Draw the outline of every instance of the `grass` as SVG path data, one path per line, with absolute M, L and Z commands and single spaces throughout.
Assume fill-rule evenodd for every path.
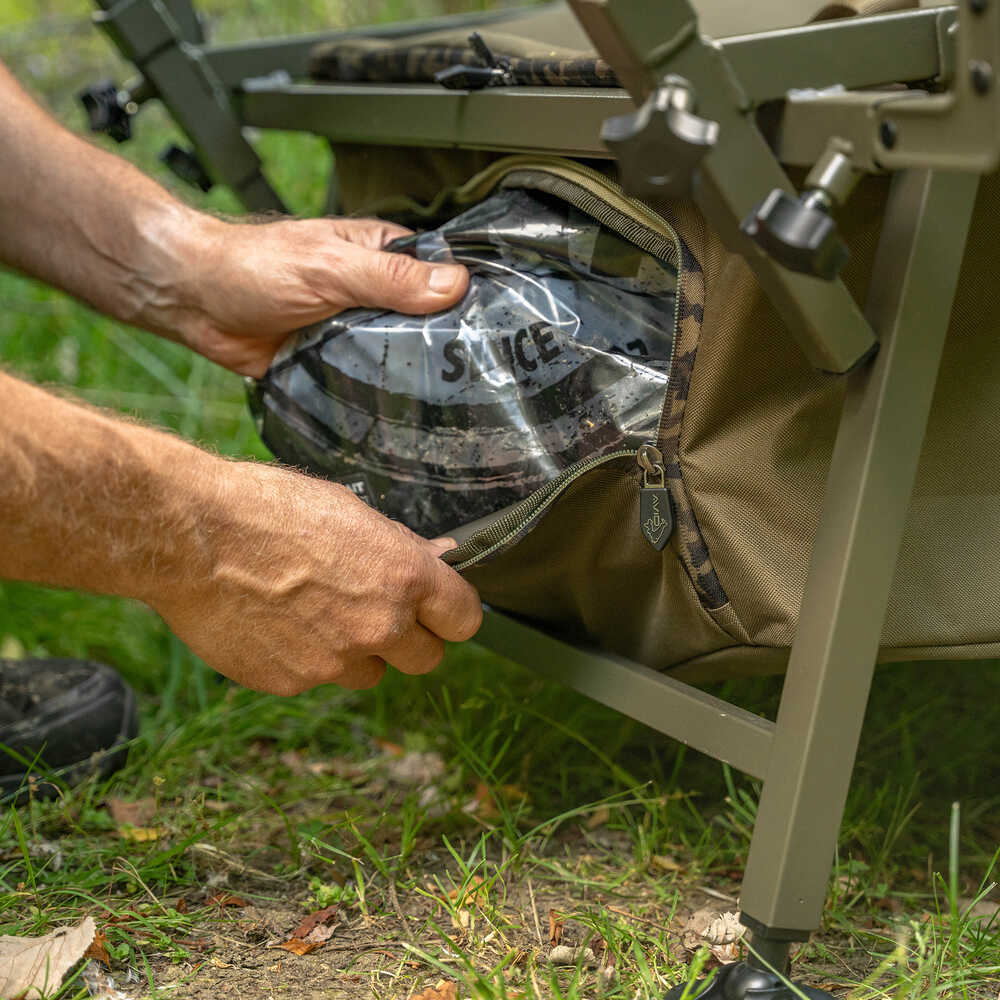
M 143 606 L 121 600 L 0 583 L 0 655 L 86 656 L 112 662 L 140 691 L 143 725 L 124 772 L 0 814 L 0 925 L 5 933 L 40 934 L 90 913 L 99 923 L 117 982 L 129 996 L 279 995 L 403 997 L 440 979 L 460 981 L 460 995 L 480 997 L 655 997 L 692 974 L 677 933 L 690 907 L 707 901 L 732 910 L 756 807 L 755 784 L 471 644 L 451 650 L 443 668 L 425 679 L 392 675 L 372 693 L 322 689 L 288 701 L 238 689 L 210 672 Z M 884 670 L 878 676 L 840 841 L 823 930 L 796 957 L 798 976 L 855 998 L 994 997 L 1000 977 L 996 920 L 972 905 L 996 876 L 999 741 L 994 664 L 911 664 Z M 59 385 L 95 403 L 160 423 L 225 454 L 265 456 L 245 409 L 241 380 L 172 345 L 116 324 L 29 280 L 0 271 L 0 363 L 34 380 Z M 88 23 L 85 3 L 54 0 L 39 5 L 0 0 L 0 55 L 68 124 L 81 126 L 71 95 L 96 77 L 128 75 Z M 390 5 L 276 5 L 255 1 L 209 7 L 217 36 L 229 38 L 444 10 L 425 0 Z M 330 160 L 322 143 L 306 135 L 262 135 L 260 149 L 282 194 L 301 214 L 320 212 Z M 143 109 L 135 141 L 119 150 L 189 200 L 218 212 L 237 208 L 225 190 L 197 196 L 162 171 L 156 154 L 177 132 L 158 107 Z M 305 912 L 337 904 L 340 925 L 327 945 L 301 958 L 276 949 Z M 550 909 L 566 943 L 592 945 L 613 976 L 591 968 L 549 966 Z M 721 685 L 718 693 L 772 714 L 779 688 L 772 680 Z M 145 841 L 111 818 L 111 799 L 153 803 Z M 79 978 L 61 996 L 85 995 Z

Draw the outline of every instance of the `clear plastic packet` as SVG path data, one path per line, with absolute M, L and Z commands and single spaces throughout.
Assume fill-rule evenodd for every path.
M 263 440 L 278 458 L 344 484 L 372 506 L 426 536 L 439 535 L 516 503 L 574 464 L 655 439 L 672 359 L 676 282 L 674 266 L 638 248 L 581 211 L 547 194 L 503 189 L 435 230 L 398 241 L 391 248 L 426 260 L 463 262 L 471 271 L 470 289 L 457 307 L 427 317 L 372 310 L 351 310 L 297 332 L 284 346 L 264 378 L 251 388 L 251 402 Z

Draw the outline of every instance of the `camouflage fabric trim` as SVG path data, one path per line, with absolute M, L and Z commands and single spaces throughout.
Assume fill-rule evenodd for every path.
M 678 543 L 683 563 L 703 605 L 708 610 L 716 610 L 730 601 L 714 569 L 710 555 L 684 484 L 680 461 L 680 442 L 687 399 L 704 317 L 705 281 L 702 269 L 682 239 L 678 236 L 681 252 L 681 264 L 678 274 L 678 328 L 668 392 L 661 419 L 658 437 L 674 507 Z
M 446 68 L 461 64 L 479 67 L 483 62 L 471 47 L 426 44 L 378 48 L 348 43 L 327 43 L 314 48 L 310 57 L 309 72 L 312 79 L 339 82 L 433 82 L 435 74 Z M 508 64 L 516 85 L 556 86 L 618 87 L 618 81 L 611 67 L 601 59 L 588 57 L 565 59 L 526 58 L 506 55 L 500 50 L 495 54 Z

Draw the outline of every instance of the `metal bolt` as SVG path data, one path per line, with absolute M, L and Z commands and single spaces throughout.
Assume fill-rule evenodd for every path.
M 970 0 L 969 7 L 973 14 L 980 15 L 984 13 L 987 7 L 987 0 Z
M 984 61 L 972 60 L 969 65 L 970 77 L 973 88 L 980 95 L 986 94 L 991 88 L 993 80 L 993 71 L 991 65 Z
M 887 149 L 892 149 L 896 144 L 898 136 L 898 129 L 894 121 L 890 119 L 885 119 L 881 124 L 879 128 L 879 135 L 883 146 Z

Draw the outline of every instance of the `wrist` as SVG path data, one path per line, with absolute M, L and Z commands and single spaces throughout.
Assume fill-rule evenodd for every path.
M 197 350 L 198 330 L 204 326 L 206 310 L 203 295 L 205 276 L 215 258 L 220 228 L 226 224 L 179 202 L 163 200 L 154 202 L 134 213 L 138 249 L 129 288 L 130 298 L 124 320 Z

